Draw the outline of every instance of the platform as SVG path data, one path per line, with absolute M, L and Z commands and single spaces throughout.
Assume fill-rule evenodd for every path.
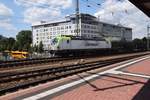
M 108 66 L 104 68 L 100 68 L 96 70 L 90 71 L 65 78 L 51 82 L 50 82 L 26 89 L 17 91 L 18 92 L 8 94 L 4 96 L 0 97 L 0 100 L 149 100 L 150 94 L 150 57 L 148 54 L 147 56 L 138 58 L 109 66 Z

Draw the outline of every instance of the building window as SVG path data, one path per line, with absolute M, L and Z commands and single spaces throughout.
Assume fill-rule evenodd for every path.
M 61 27 L 61 30 L 64 30 L 64 27 Z
M 68 29 L 68 27 L 67 25 L 65 29 Z
M 71 29 L 71 26 L 69 26 L 69 29 Z
M 54 27 L 53 30 L 54 32 L 56 29 L 56 27 Z
M 84 28 L 84 25 L 81 25 L 81 28 Z
M 57 27 L 57 30 L 60 30 L 60 27 Z

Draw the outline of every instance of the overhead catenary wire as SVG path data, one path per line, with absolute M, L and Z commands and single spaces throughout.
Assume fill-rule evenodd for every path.
M 101 3 L 98 3 L 94 1 L 88 0 L 83 0 L 89 3 L 90 4 L 95 7 L 95 6 L 100 7 L 101 7 Z
M 95 2 L 94 0 L 90 1 L 92 0 L 80 0 L 85 3 L 87 8 L 90 8 L 95 10 L 100 9 L 101 6 L 102 8 L 102 5 L 104 2 L 105 1 L 103 0 L 103 2 L 99 3 L 100 2 Z M 122 13 L 129 14 L 129 11 L 126 9 L 125 8 L 123 12 L 122 10 Z M 115 13 L 115 11 L 112 11 L 111 14 L 113 17 Z M 115 1 L 121 2 L 125 1 L 123 0 L 117 0 Z
M 16 2 L 23 2 L 24 4 L 22 5 L 29 7 L 37 7 L 43 9 L 49 9 L 54 10 L 58 10 L 57 7 L 52 7 L 52 6 L 45 3 L 35 2 L 34 2 L 27 0 L 16 0 Z M 14 15 L 10 15 L 12 16 L 9 16 L 9 18 L 14 18 L 21 19 L 26 18 L 24 16 L 22 17 Z M 57 16 L 57 19 L 61 19 L 65 17 L 63 17 Z M 61 10 L 61 14 L 64 14 L 65 16 L 66 13 Z M 28 4 L 28 5 L 27 6 L 27 4 Z M 55 15 L 55 17 L 56 17 L 56 16 Z M 52 20 L 53 20 L 53 19 L 52 18 Z
M 94 6 L 93 6 L 89 3 L 84 0 L 82 0 L 80 1 L 84 3 L 81 3 L 87 8 L 91 9 L 95 11 L 97 11 L 98 8 Z M 85 10 L 87 10 L 86 8 Z
M 97 11 L 99 8 L 100 10 L 100 6 L 101 7 L 104 1 L 104 0 L 103 1 L 103 2 L 97 2 L 93 0 L 81 0 L 86 7 L 90 9 L 94 9 L 92 10 Z M 27 0 L 16 0 L 17 2 L 21 2 L 19 1 L 26 3 L 24 4 L 29 4 L 31 6 L 39 7 L 45 9 L 47 8 L 48 9 L 58 10 L 54 8 L 47 4 L 39 2 L 34 2 Z M 9 17 L 20 19 L 23 19 L 24 17 L 17 16 L 13 15 L 12 15 L 10 16 Z M 126 14 L 129 14 L 129 12 L 126 8 L 123 12 Z M 111 12 L 111 15 L 114 16 L 115 14 L 115 12 Z M 65 15 L 66 15 L 66 11 L 65 14 L 61 9 L 61 13 Z M 57 16 L 57 19 L 61 19 L 62 17 Z M 124 0 L 119 0 L 117 1 L 121 2 Z

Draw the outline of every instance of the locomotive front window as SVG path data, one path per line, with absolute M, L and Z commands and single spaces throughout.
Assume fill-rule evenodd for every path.
M 54 45 L 58 42 L 58 39 L 56 38 L 54 38 L 52 42 Z

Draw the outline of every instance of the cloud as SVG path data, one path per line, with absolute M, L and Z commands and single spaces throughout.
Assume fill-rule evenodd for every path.
M 62 12 L 58 9 L 51 9 L 45 8 L 31 7 L 32 8 L 28 8 L 24 13 L 24 21 L 28 23 L 31 23 L 39 21 L 46 20 L 46 21 L 51 19 L 55 17 L 60 15 L 61 13 Z
M 44 6 L 47 7 L 45 6 L 50 7 L 50 6 L 53 7 L 60 7 L 65 9 L 66 8 L 70 7 L 72 4 L 72 0 L 14 0 L 16 4 L 21 5 L 27 7 L 37 6 L 40 7 Z
M 1 25 L 0 23 L 0 29 L 6 31 L 15 31 L 16 29 L 13 25 L 12 23 L 11 25 L 11 18 L 10 17 L 14 14 L 12 10 L 13 9 L 8 8 L 7 6 L 2 3 L 0 3 L 0 21 Z
M 95 16 L 99 16 L 101 21 L 102 21 L 114 24 L 123 24 L 121 25 L 133 28 L 133 38 L 137 38 L 146 36 L 147 31 L 146 29 L 148 22 L 149 18 L 142 12 L 127 0 L 120 0 L 122 1 L 114 0 L 106 0 L 102 5 L 100 9 L 95 14 Z
M 0 28 L 4 29 L 8 31 L 16 31 L 16 28 L 11 24 L 11 20 L 9 19 L 2 19 L 1 21 L 0 19 L 0 23 L 3 23 L 1 24 L 0 24 Z
M 15 0 L 15 3 L 21 6 L 24 6 L 25 7 L 25 11 L 23 12 L 24 18 L 24 22 L 32 24 L 30 23 L 33 23 L 39 21 L 44 21 L 42 20 L 48 21 L 61 16 L 62 14 L 62 12 L 61 11 L 70 7 L 71 7 L 72 3 L 72 0 Z
M 13 11 L 9 8 L 4 5 L 5 4 L 0 3 L 0 14 L 1 18 L 3 16 L 7 17 L 5 16 L 9 16 L 13 15 Z
M 0 24 L 0 28 L 1 32 L 0 34 L 7 37 L 15 37 L 15 36 L 17 29 L 12 23 L 11 25 L 11 20 L 9 19 L 5 19 L 1 20 L 0 18 L 0 23 L 1 23 L 3 24 Z

